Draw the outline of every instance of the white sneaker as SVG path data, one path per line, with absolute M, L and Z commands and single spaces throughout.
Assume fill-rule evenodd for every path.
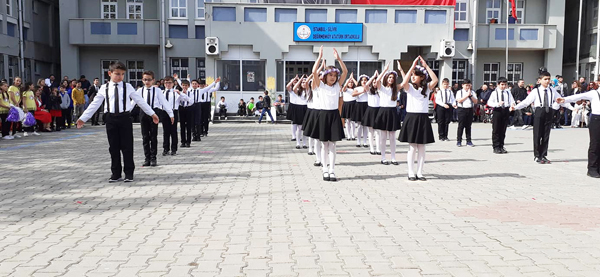
M 6 140 L 11 140 L 15 138 L 9 135 L 6 136 L 4 136 L 3 139 Z
M 24 132 L 23 136 L 26 137 L 28 137 L 30 135 L 26 132 Z
M 528 126 L 527 125 L 523 125 L 521 129 L 524 130 L 528 128 Z
M 40 136 L 40 134 L 35 131 L 34 130 L 33 135 L 38 136 Z
M 226 118 L 225 116 L 225 120 L 228 120 L 227 116 Z
M 21 136 L 17 134 L 16 134 L 11 137 L 15 138 L 21 138 Z

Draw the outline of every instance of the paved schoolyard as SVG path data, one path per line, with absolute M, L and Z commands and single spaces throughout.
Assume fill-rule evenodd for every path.
M 379 158 L 347 141 L 339 142 L 336 173 L 340 181 L 335 183 L 321 181 L 321 170 L 312 166 L 314 157 L 292 147 L 289 125 L 212 124 L 209 137 L 172 157 L 158 157 L 158 168 L 142 168 L 143 154 L 139 125 L 135 126 L 136 183 L 110 183 L 106 181 L 110 174 L 106 135 L 102 126 L 0 142 L 2 177 L 0 183 L 0 276 L 389 276 L 600 276 L 600 181 L 585 176 L 588 138 L 587 129 L 552 130 L 549 159 L 555 162 L 549 166 L 533 163 L 531 131 L 511 130 L 507 131 L 507 155 L 492 155 L 490 124 L 474 124 L 474 148 L 457 148 L 454 142 L 438 142 L 428 147 L 425 175 L 428 182 L 409 182 L 406 177 L 405 144 L 398 144 L 398 166 L 379 164 Z M 450 138 L 456 135 L 456 123 L 450 126 Z M 162 141 L 162 131 L 159 126 L 159 148 Z

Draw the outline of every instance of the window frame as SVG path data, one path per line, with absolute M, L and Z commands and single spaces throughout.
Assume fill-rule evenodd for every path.
M 295 8 L 275 8 L 274 15 L 274 21 L 277 22 L 296 22 L 298 17 L 298 10 Z M 285 10 L 289 11 L 294 10 L 295 12 L 295 19 L 291 21 L 284 21 L 278 20 L 278 11 L 282 11 Z
M 507 66 L 507 71 L 508 73 L 506 77 L 509 85 L 511 84 L 515 84 L 517 83 L 519 79 L 523 79 L 523 71 L 524 63 L 520 62 L 516 62 L 518 63 L 508 63 Z M 516 66 L 520 66 L 520 70 L 516 70 Z M 518 74 L 519 78 L 515 78 L 515 74 Z M 512 66 L 512 70 L 510 69 Z
M 170 0 L 169 3 L 169 18 L 174 19 L 183 19 L 187 18 L 187 1 L 184 1 L 185 5 L 183 6 L 179 6 L 180 2 L 180 0 Z M 173 11 L 177 9 L 177 16 L 173 16 Z M 174 3 L 178 4 L 174 6 L 173 3 Z M 184 15 L 182 17 L 182 10 Z
M 206 11 L 205 3 L 210 3 L 215 2 L 212 0 L 196 0 L 196 18 L 199 19 L 205 19 Z M 201 3 L 202 5 L 199 4 Z
M 198 58 L 196 59 L 197 75 L 197 79 L 202 80 L 206 80 L 206 58 Z
M 6 0 L 6 7 L 7 15 L 9 16 L 13 16 L 13 5 L 12 1 L 14 0 Z
M 468 13 L 469 5 L 468 7 L 469 2 L 465 0 L 456 0 L 456 4 L 454 14 L 454 21 L 457 22 L 469 22 Z M 464 10 L 458 9 L 456 8 L 461 6 L 458 4 L 463 4 L 465 5 L 465 9 Z M 460 20 L 460 16 L 463 15 L 464 13 L 464 20 Z M 458 20 L 457 18 L 458 15 Z
M 501 0 L 486 0 L 486 22 L 488 25 L 491 19 L 497 19 L 498 24 L 499 23 L 501 22 L 501 18 L 502 2 Z M 489 12 L 497 12 L 497 17 L 489 17 Z M 494 7 L 494 5 L 497 1 L 499 5 L 498 7 Z M 488 3 L 490 2 L 492 3 L 492 7 L 488 7 Z
M 516 0 L 516 9 L 517 17 L 516 24 L 524 24 L 525 22 L 525 1 L 523 0 Z M 518 15 L 521 14 L 521 16 Z M 520 5 L 521 4 L 523 5 Z M 520 6 L 522 7 L 519 7 Z
M 128 60 L 126 61 L 127 67 L 127 82 L 131 84 L 136 90 L 138 86 L 144 86 L 143 81 L 142 81 L 145 63 L 144 60 Z M 136 78 L 131 78 L 131 77 L 132 72 L 136 74 Z M 129 63 L 135 63 L 135 68 L 131 67 Z M 138 68 L 140 63 L 142 63 L 142 68 Z M 140 78 L 138 78 L 138 72 L 139 74 Z
M 439 66 L 440 66 L 439 62 L 441 61 L 437 60 L 430 59 L 425 61 L 427 62 L 427 63 L 430 68 L 436 75 L 436 76 L 440 76 L 439 72 L 440 70 Z
M 174 74 L 176 72 L 181 80 L 186 80 L 189 73 L 189 58 L 171 58 L 170 63 L 170 68 L 171 76 L 175 75 Z M 183 59 L 188 61 L 188 66 L 186 67 L 182 66 L 181 67 Z M 175 67 L 173 65 L 173 61 L 175 60 L 179 60 L 179 66 Z M 184 74 L 180 73 L 185 70 L 186 73 Z M 174 71 L 178 70 L 177 71 L 177 72 Z
M 464 80 L 464 79 L 468 79 L 467 76 L 468 78 L 469 61 L 466 59 L 455 59 L 453 60 L 452 73 L 452 85 L 456 83 L 460 84 L 461 85 Z M 459 71 L 460 72 L 464 72 L 464 78 L 458 78 Z M 459 67 L 459 63 L 465 64 L 464 65 L 464 69 L 460 69 Z
M 101 3 L 101 18 L 104 19 L 118 19 L 118 5 L 117 0 L 102 0 Z M 115 11 L 114 12 L 110 12 L 110 6 L 114 6 L 115 7 Z M 105 6 L 109 7 L 109 11 L 107 12 L 103 11 Z M 110 16 L 114 14 L 114 18 Z M 108 15 L 108 17 L 105 16 Z
M 110 80 L 110 78 L 107 78 L 109 69 L 111 63 L 119 61 L 120 60 L 114 59 L 102 59 L 101 61 L 100 59 L 101 67 L 101 73 L 102 71 L 101 78 L 101 84 L 103 84 L 108 83 L 106 82 Z M 108 65 L 105 69 L 104 66 L 104 62 L 108 62 Z
M 483 82 L 486 83 L 493 83 L 497 82 L 498 77 L 500 73 L 500 63 L 498 62 L 496 63 L 484 63 L 483 66 Z M 488 64 L 490 69 L 486 71 L 485 68 Z M 494 64 L 496 67 L 497 65 L 497 69 L 495 72 L 493 69 Z M 492 78 L 492 74 L 496 74 L 496 78 Z M 488 75 L 488 79 L 486 79 L 486 74 Z
M 126 4 L 127 10 L 127 18 L 130 19 L 143 19 L 143 0 L 127 0 L 127 6 Z M 138 14 L 135 10 L 135 6 L 140 6 L 140 11 Z M 134 8 L 134 12 L 132 13 L 130 11 L 130 6 L 133 6 Z M 135 16 L 138 15 L 139 13 L 139 18 Z M 135 17 L 131 18 L 132 14 L 133 16 Z

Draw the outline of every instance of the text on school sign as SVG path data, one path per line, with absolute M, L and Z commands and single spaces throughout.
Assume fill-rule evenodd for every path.
M 299 42 L 305 41 L 306 42 L 362 42 L 363 36 L 363 25 L 360 23 L 304 23 L 296 22 L 294 25 L 294 41 Z

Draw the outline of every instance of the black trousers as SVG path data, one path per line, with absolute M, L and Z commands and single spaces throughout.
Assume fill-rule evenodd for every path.
M 202 140 L 200 138 L 200 134 L 202 134 L 202 110 L 201 103 L 196 103 L 192 106 L 194 119 L 193 134 L 193 140 L 196 141 Z
M 69 108 L 67 109 L 62 109 L 63 121 L 63 126 L 60 126 L 64 128 L 64 123 L 66 122 L 69 129 L 72 123 L 73 117 L 73 108 Z
M 181 136 L 181 143 L 191 143 L 192 129 L 193 124 L 194 126 L 194 120 L 193 107 L 186 107 L 180 106 L 179 111 L 180 120 Z
M 222 116 L 227 117 L 227 109 L 225 108 L 220 108 L 219 110 L 219 114 L 220 118 Z
M 170 118 L 166 112 L 163 112 L 162 118 L 163 134 L 163 151 L 169 151 L 176 152 L 178 148 L 177 149 L 178 140 L 177 127 L 179 120 L 179 114 L 178 110 L 173 110 L 174 116 L 174 121 L 172 125 Z
M 201 104 L 202 116 L 202 129 L 205 134 L 207 134 L 208 133 L 210 116 L 211 112 L 211 103 L 209 102 L 203 102 L 199 104 Z
M 457 140 L 458 142 L 462 142 L 463 130 L 466 134 L 466 138 L 467 142 L 472 142 L 471 134 L 471 130 L 473 119 L 473 108 L 464 108 L 458 107 L 457 110 L 458 119 Z
M 551 128 L 553 124 L 553 116 L 555 111 L 551 107 L 547 113 L 544 108 L 538 107 L 534 111 L 533 128 L 534 152 L 534 157 L 539 158 L 543 158 L 547 156 L 547 152 L 549 143 L 549 139 Z
M 109 146 L 109 151 L 111 158 L 111 167 L 112 177 L 121 177 L 121 171 L 124 171 L 126 178 L 133 178 L 133 174 L 135 168 L 133 156 L 134 152 L 133 141 L 133 134 L 132 119 L 130 113 L 126 112 L 127 113 L 115 114 L 108 114 L 107 116 L 106 129 Z M 124 166 L 121 165 L 121 153 L 123 156 Z
M 510 112 L 509 108 L 495 108 L 493 112 L 492 123 L 492 140 L 493 148 L 495 149 L 504 147 L 506 132 L 509 121 Z
M 156 160 L 157 154 L 157 143 L 158 125 L 153 123 L 152 117 L 144 113 L 141 113 L 140 118 L 141 130 L 143 142 L 143 146 L 145 158 L 146 161 Z M 163 111 L 159 109 L 154 109 L 156 114 L 158 115 L 162 114 Z
M 0 114 L 0 119 L 2 124 L 1 127 L 1 131 L 2 137 L 10 135 L 9 134 L 12 123 L 7 121 L 8 113 L 5 114 Z
M 453 114 L 452 107 L 451 107 L 447 109 L 442 106 L 438 105 L 436 108 L 437 117 L 438 129 L 439 138 L 442 139 L 447 137 L 448 135 L 448 131 L 449 125 L 452 119 Z
M 588 172 L 599 172 L 600 170 L 600 115 L 593 115 L 592 113 L 589 123 L 588 127 L 590 136 L 590 141 L 588 153 Z
M 104 110 L 103 107 L 105 105 L 102 105 L 92 116 L 91 121 L 92 119 L 92 125 L 98 125 L 99 123 L 99 119 L 100 111 L 103 110 Z M 104 118 L 103 116 L 103 120 L 104 122 Z

